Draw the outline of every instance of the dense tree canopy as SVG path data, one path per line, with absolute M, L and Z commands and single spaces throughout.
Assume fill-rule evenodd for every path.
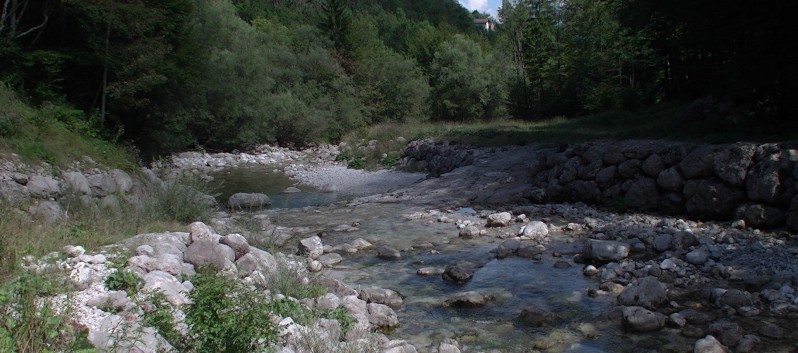
M 791 24 L 797 7 L 790 1 L 769 1 L 753 5 L 744 1 L 586 0 L 503 0 L 494 33 L 478 29 L 472 21 L 487 15 L 468 12 L 453 0 L 0 0 L 0 79 L 36 105 L 52 102 L 72 105 L 85 112 L 85 122 L 111 140 L 133 142 L 146 156 L 189 148 L 232 149 L 267 142 L 292 145 L 338 140 L 346 133 L 375 123 L 432 120 L 468 121 L 513 118 L 529 120 L 636 108 L 667 100 L 687 100 L 714 95 L 732 103 L 739 119 L 788 119 L 797 112 L 796 55 L 789 48 L 796 33 Z

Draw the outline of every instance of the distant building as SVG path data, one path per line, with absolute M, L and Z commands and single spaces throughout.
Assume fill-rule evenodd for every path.
M 495 24 L 491 19 L 485 18 L 479 18 L 473 20 L 474 25 L 487 31 L 491 31 L 495 30 Z

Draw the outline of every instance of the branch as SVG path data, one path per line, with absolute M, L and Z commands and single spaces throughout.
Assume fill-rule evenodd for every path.
M 5 22 L 9 15 L 8 14 L 8 8 L 11 0 L 5 0 L 3 7 L 2 13 L 0 15 L 0 33 L 1 35 L 5 27 Z
M 31 28 L 26 31 L 15 36 L 14 39 L 18 39 L 31 33 L 37 30 L 41 29 L 46 25 L 49 20 L 49 1 L 47 1 L 44 8 L 43 12 L 43 16 L 44 18 L 41 24 L 38 25 Z M 38 35 L 37 38 L 38 40 Z

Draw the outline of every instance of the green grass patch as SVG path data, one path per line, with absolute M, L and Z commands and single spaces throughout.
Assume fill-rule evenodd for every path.
M 599 140 L 640 140 L 649 139 L 717 143 L 726 143 L 743 141 L 754 142 L 777 142 L 798 140 L 798 121 L 783 120 L 779 121 L 759 121 L 755 119 L 694 119 L 685 113 L 691 104 L 683 102 L 675 102 L 648 107 L 637 111 L 607 112 L 590 116 L 573 118 L 560 117 L 538 121 L 499 120 L 486 122 L 456 123 L 452 122 L 399 124 L 380 124 L 351 134 L 344 140 L 351 146 L 363 146 L 365 141 L 378 140 L 377 149 L 365 153 L 354 147 L 347 153 L 350 158 L 365 157 L 369 160 L 378 162 L 382 154 L 398 153 L 404 146 L 398 137 L 414 140 L 430 138 L 483 147 L 491 147 L 540 143 L 575 143 Z
M 0 81 L 0 154 L 17 153 L 24 162 L 36 164 L 43 162 L 60 167 L 67 167 L 75 161 L 80 161 L 86 156 L 107 167 L 133 171 L 137 166 L 136 156 L 131 150 L 103 139 L 99 135 L 83 112 L 66 106 L 48 103 L 36 108 L 28 106 Z

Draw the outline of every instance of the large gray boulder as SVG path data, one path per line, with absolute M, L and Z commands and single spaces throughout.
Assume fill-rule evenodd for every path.
M 652 154 L 643 162 L 642 167 L 644 173 L 649 177 L 656 178 L 665 167 L 665 164 L 663 160 L 660 156 L 656 154 Z
M 78 172 L 66 172 L 62 175 L 66 183 L 66 188 L 70 191 L 74 192 L 80 195 L 87 195 L 91 194 L 91 189 L 88 182 L 86 178 L 82 173 Z
M 386 305 L 392 308 L 397 308 L 401 306 L 403 302 L 402 297 L 395 291 L 389 289 L 379 288 L 366 288 L 359 291 L 359 298 L 369 303 L 374 303 Z
M 763 202 L 774 203 L 785 187 L 782 183 L 784 176 L 780 166 L 779 156 L 774 154 L 760 161 L 753 166 L 748 174 L 746 182 L 746 190 L 749 199 L 753 201 L 759 201 Z
M 4 201 L 15 207 L 21 205 L 30 201 L 31 195 L 28 191 L 27 187 L 12 180 L 6 179 L 2 179 L 0 182 L 0 201 Z
M 166 272 L 160 271 L 154 271 L 147 273 L 144 277 L 144 284 L 142 288 L 143 291 L 159 291 L 163 293 L 170 304 L 177 306 L 188 304 L 190 301 L 187 296 L 188 289 L 172 275 Z
M 626 287 L 617 299 L 619 305 L 630 306 L 639 306 L 651 309 L 655 309 L 663 304 L 667 303 L 668 299 L 665 289 L 662 284 L 658 281 L 656 277 L 650 276 L 641 279 L 636 283 Z
M 688 213 L 692 215 L 696 215 L 714 217 L 729 217 L 732 213 L 745 199 L 745 195 L 742 190 L 728 186 L 719 180 L 713 179 L 697 179 L 686 182 L 683 192 L 686 200 L 685 206 Z
M 690 152 L 682 161 L 679 165 L 683 175 L 686 179 L 703 178 L 707 178 L 714 175 L 714 166 L 713 153 L 711 149 L 708 145 L 703 145 Z
M 61 188 L 58 182 L 54 179 L 47 176 L 31 175 L 26 185 L 28 190 L 30 194 L 36 197 L 45 199 L 59 195 L 61 192 Z
M 194 222 L 189 225 L 189 238 L 190 242 L 203 241 L 218 242 L 221 236 L 215 233 L 213 229 L 207 225 L 201 222 Z
M 299 250 L 302 255 L 315 259 L 316 258 L 323 254 L 323 245 L 319 236 L 313 236 L 300 240 L 299 245 Z
M 54 223 L 64 218 L 65 214 L 63 210 L 60 205 L 56 202 L 52 201 L 40 201 L 34 205 L 29 208 L 28 212 L 34 217 L 43 221 L 44 222 L 49 224 Z
M 278 265 L 276 260 L 272 254 L 254 247 L 250 247 L 250 251 L 237 260 L 235 264 L 240 272 L 247 274 L 251 273 L 254 271 L 258 271 L 264 274 L 276 273 Z
M 386 305 L 375 303 L 367 303 L 368 317 L 368 322 L 373 326 L 377 328 L 393 328 L 398 326 L 399 324 L 398 318 L 394 310 Z
M 632 182 L 627 193 L 626 194 L 625 199 L 631 207 L 637 210 L 646 211 L 655 209 L 659 203 L 659 194 L 657 186 L 657 182 L 654 179 L 643 177 Z
M 735 346 L 739 342 L 743 335 L 743 329 L 739 324 L 729 321 L 717 321 L 710 324 L 708 328 L 710 333 L 720 341 L 724 346 Z
M 745 225 L 758 228 L 771 228 L 783 225 L 786 219 L 785 212 L 780 208 L 774 206 L 762 204 L 747 204 L 739 207 L 735 212 L 735 218 L 745 220 Z
M 586 242 L 584 254 L 587 258 L 595 261 L 604 262 L 617 261 L 626 258 L 629 254 L 630 248 L 628 244 L 620 242 L 590 239 Z
M 226 245 L 217 242 L 205 241 L 196 241 L 188 246 L 184 255 L 185 262 L 192 264 L 198 269 L 205 266 L 212 266 L 218 269 L 227 269 L 234 266 L 233 263 L 235 260 L 235 251 Z
M 261 193 L 236 193 L 229 197 L 227 204 L 229 209 L 236 210 L 247 210 L 258 209 L 266 206 L 270 206 L 272 202 L 270 198 L 266 195 Z
M 654 331 L 664 328 L 666 321 L 666 316 L 657 312 L 653 312 L 639 306 L 630 306 L 622 308 L 622 326 L 625 330 L 633 332 L 647 332 Z
M 530 221 L 527 225 L 523 226 L 519 232 L 519 236 L 524 236 L 537 241 L 543 241 L 548 236 L 549 232 L 548 226 L 544 223 L 540 221 Z
M 118 190 L 117 185 L 113 177 L 107 174 L 101 173 L 103 174 L 96 174 L 90 175 L 86 177 L 95 197 L 103 197 L 111 194 L 115 194 Z
M 457 265 L 450 265 L 445 268 L 442 278 L 447 281 L 453 282 L 457 284 L 463 284 L 469 281 L 473 276 L 473 271 L 461 266 Z
M 542 308 L 535 306 L 530 306 L 523 309 L 517 318 L 522 324 L 529 326 L 537 327 L 546 326 L 554 323 L 560 320 L 560 316 L 554 313 L 548 311 Z
M 151 327 L 144 327 L 134 320 L 129 320 L 119 315 L 113 314 L 103 319 L 98 330 L 90 330 L 87 338 L 92 345 L 101 352 L 129 352 L 148 353 L 171 352 L 175 350 L 163 337 L 159 335 L 155 329 Z
M 735 186 L 743 186 L 749 169 L 752 163 L 752 160 L 756 151 L 756 146 L 749 144 L 735 144 L 722 149 L 715 154 L 714 163 L 714 169 L 716 176 L 725 182 Z
M 250 246 L 246 238 L 239 234 L 234 233 L 224 236 L 220 239 L 220 243 L 224 244 L 228 246 L 234 250 L 235 254 L 235 259 L 237 260 L 248 253 L 250 250 Z
M 473 291 L 467 291 L 469 292 L 457 293 L 445 300 L 442 304 L 443 307 L 466 308 L 473 308 L 485 306 L 488 302 L 489 298 L 477 292 Z
M 124 171 L 118 169 L 114 169 L 110 171 L 110 176 L 113 180 L 115 185 L 118 192 L 129 193 L 132 189 L 133 185 L 133 181 L 130 175 Z
M 499 213 L 490 214 L 487 218 L 487 227 L 504 227 L 510 225 L 513 219 L 512 215 L 508 212 L 503 212 Z
M 680 172 L 675 167 L 671 167 L 662 171 L 657 178 L 657 184 L 664 189 L 677 192 L 681 192 L 684 185 L 685 181 Z

